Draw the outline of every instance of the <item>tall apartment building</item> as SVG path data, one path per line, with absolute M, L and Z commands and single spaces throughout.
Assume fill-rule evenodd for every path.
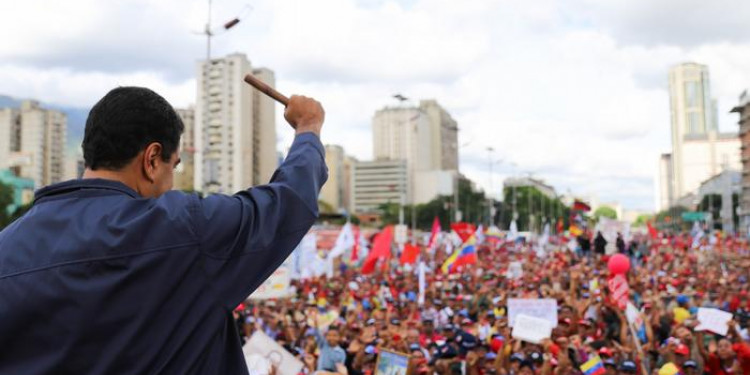
M 377 212 L 380 205 L 385 204 L 399 204 L 407 201 L 407 194 L 410 188 L 410 181 L 408 177 L 407 164 L 406 160 L 379 160 L 377 161 L 355 162 L 352 167 L 351 180 L 351 201 L 353 211 L 357 213 L 370 213 Z
M 742 164 L 741 173 L 741 192 L 739 206 L 740 226 L 739 231 L 746 236 L 750 231 L 750 96 L 746 89 L 740 96 L 738 105 L 733 108 L 732 112 L 739 114 L 739 121 L 741 148 L 741 160 Z
M 63 181 L 65 177 L 65 158 L 64 151 L 66 140 L 67 116 L 59 111 L 41 108 L 38 101 L 27 100 L 22 102 L 20 108 L 0 108 L 0 169 L 10 168 L 19 177 L 33 180 L 36 188 Z
M 266 68 L 253 69 L 245 54 L 232 54 L 222 58 L 218 58 L 199 62 L 197 86 L 198 90 L 195 112 L 195 151 L 194 184 L 196 189 L 208 193 L 233 193 L 250 186 L 267 183 L 278 165 L 276 147 L 275 114 L 273 100 L 266 97 L 252 88 L 242 80 L 245 75 L 251 73 L 273 87 L 275 83 L 274 73 Z
M 195 111 L 193 107 L 182 109 L 175 109 L 184 124 L 184 131 L 180 140 L 179 152 L 181 161 L 176 169 L 174 177 L 174 189 L 188 191 L 195 190 L 195 178 L 194 174 L 195 160 Z
M 458 127 L 457 123 L 447 111 L 434 100 L 421 100 L 419 108 L 428 118 L 431 127 L 433 168 L 438 170 L 451 171 L 458 171 Z
M 668 202 L 668 206 L 661 206 L 660 209 L 666 209 L 685 196 L 695 193 L 702 182 L 727 169 L 738 170 L 740 166 L 739 149 L 739 139 L 736 133 L 718 133 L 716 103 L 711 97 L 709 73 L 707 66 L 694 63 L 683 63 L 669 70 L 669 84 L 671 119 L 671 136 L 672 142 L 671 165 L 672 169 L 671 184 L 660 178 L 660 191 L 671 198 L 661 198 L 659 202 Z

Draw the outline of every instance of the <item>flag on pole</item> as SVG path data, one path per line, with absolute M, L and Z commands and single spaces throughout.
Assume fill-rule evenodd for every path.
M 368 255 L 362 267 L 361 274 L 369 274 L 374 272 L 376 264 L 378 260 L 383 260 L 384 262 L 383 268 L 387 267 L 387 261 L 391 255 L 391 244 L 393 240 L 393 225 L 388 225 L 375 238 L 372 245 L 372 249 Z
M 420 254 L 420 250 L 418 246 L 406 243 L 401 255 L 400 260 L 401 265 L 412 264 L 416 263 L 417 258 Z
M 479 245 L 483 243 L 485 238 L 484 235 L 484 229 L 482 224 L 480 224 L 478 228 L 477 228 L 475 232 L 476 240 L 476 244 Z
M 606 370 L 599 356 L 595 356 L 586 362 L 580 366 L 581 370 L 584 375 L 602 375 L 606 373 Z
M 467 223 L 463 222 L 458 222 L 460 223 L 455 223 L 451 224 L 452 230 L 457 234 L 460 239 L 462 243 L 467 241 L 471 236 L 475 234 L 477 228 L 472 224 Z
M 583 232 L 584 231 L 575 224 L 571 224 L 569 230 L 569 231 L 571 235 L 576 237 L 580 236 Z
M 490 226 L 485 234 L 486 239 L 491 242 L 496 242 L 501 240 L 502 239 L 502 235 L 500 230 L 497 226 L 493 225 L 491 226 Z
M 440 232 L 441 228 L 439 220 L 436 215 L 433 221 L 431 233 L 428 244 L 428 251 L 430 252 L 434 252 L 435 248 L 437 245 L 437 239 Z
M 512 220 L 509 226 L 509 232 L 507 238 L 508 241 L 515 241 L 518 236 L 518 229 L 517 224 L 515 219 L 513 220 Z
M 477 263 L 476 248 L 476 236 L 472 235 L 460 248 L 456 249 L 453 253 L 444 263 L 441 268 L 443 273 L 448 273 L 454 271 L 459 267 L 466 264 L 473 264 Z
M 574 211 L 580 211 L 587 212 L 591 210 L 591 207 L 586 203 L 580 200 L 575 199 L 572 209 Z
M 335 243 L 332 249 L 327 256 L 332 259 L 341 255 L 348 249 L 355 245 L 351 222 L 347 222 L 343 227 L 339 234 Z
M 363 240 L 361 237 L 359 228 L 354 226 L 353 230 L 354 244 L 352 247 L 351 255 L 350 260 L 351 263 L 356 263 L 359 258 L 359 253 L 361 245 L 361 243 Z
M 418 303 L 420 306 L 424 305 L 426 285 L 425 269 L 426 267 L 424 261 L 420 261 L 418 268 L 418 284 L 419 286 Z

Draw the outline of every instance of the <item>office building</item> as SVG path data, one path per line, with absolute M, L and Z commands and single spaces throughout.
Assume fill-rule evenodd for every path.
M 738 105 L 733 108 L 732 112 L 739 114 L 739 130 L 741 146 L 741 183 L 740 181 L 741 190 L 739 206 L 740 226 L 739 231 L 745 235 L 750 234 L 750 96 L 746 89 L 740 96 Z
M 342 147 L 338 145 L 325 145 L 325 158 L 328 169 L 328 179 L 322 188 L 320 194 L 319 199 L 323 201 L 332 208 L 335 214 L 346 210 L 344 201 L 345 193 L 345 164 L 344 160 L 346 156 Z
M 452 171 L 458 171 L 458 127 L 457 123 L 447 111 L 436 102 L 438 101 L 430 99 L 431 100 L 421 100 L 419 108 L 427 117 L 431 128 L 431 132 L 432 167 L 437 170 Z
M 271 70 L 263 68 L 254 69 L 244 54 L 233 54 L 223 57 L 199 62 L 197 86 L 198 90 L 195 112 L 195 123 L 194 184 L 196 189 L 208 193 L 233 193 L 251 186 L 267 183 L 278 165 L 276 148 L 275 115 L 273 100 L 258 92 L 242 80 L 245 75 L 251 73 L 272 87 L 276 84 L 274 74 Z
M 354 162 L 352 166 L 351 181 L 351 201 L 353 212 L 358 213 L 377 213 L 381 205 L 390 203 L 395 204 L 407 203 L 407 195 L 410 190 L 410 181 L 408 177 L 407 164 L 405 160 L 381 160 L 375 161 Z
M 716 103 L 710 96 L 710 80 L 707 66 L 694 63 L 684 63 L 672 68 L 669 73 L 669 84 L 671 119 L 671 129 L 672 151 L 670 156 L 672 173 L 671 180 L 659 177 L 660 205 L 662 210 L 674 205 L 683 197 L 695 193 L 702 182 L 726 169 L 740 169 L 739 139 L 736 133 L 718 133 Z M 660 161 L 660 169 L 665 159 L 663 154 Z
M 59 111 L 41 108 L 38 101 L 26 100 L 21 103 L 20 108 L 6 108 L 0 109 L 0 161 L 0 169 L 11 169 L 16 176 L 33 180 L 36 188 L 63 181 L 65 177 L 65 158 L 64 151 L 66 140 L 67 116 Z

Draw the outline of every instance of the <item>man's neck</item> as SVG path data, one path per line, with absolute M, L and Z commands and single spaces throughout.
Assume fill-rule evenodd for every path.
M 137 192 L 140 195 L 142 195 L 134 178 L 130 177 L 128 174 L 121 171 L 103 170 L 105 169 L 93 170 L 86 168 L 83 174 L 82 179 L 102 179 L 115 181 L 120 182 Z

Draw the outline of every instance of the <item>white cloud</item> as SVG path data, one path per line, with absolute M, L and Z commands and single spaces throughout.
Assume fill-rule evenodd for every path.
M 253 9 L 234 30 L 213 39 L 215 56 L 237 51 L 246 53 L 254 64 L 274 68 L 282 92 L 313 95 L 326 105 L 327 121 L 323 133 L 324 142 L 344 145 L 348 153 L 367 160 L 371 155 L 370 120 L 375 110 L 392 103 L 391 95 L 398 92 L 414 99 L 435 98 L 459 120 L 461 142 L 470 144 L 461 150 L 461 169 L 483 187 L 488 187 L 486 146 L 492 145 L 507 164 L 497 165 L 494 186 L 499 192 L 501 177 L 530 170 L 561 190 L 597 194 L 604 200 L 619 200 L 631 208 L 651 208 L 657 155 L 670 148 L 667 72 L 671 65 L 690 60 L 710 65 L 713 93 L 719 101 L 721 129 L 736 130 L 736 118 L 726 113 L 750 82 L 750 41 L 743 29 L 750 4 L 740 3 L 728 8 L 726 2 L 622 0 L 516 1 L 382 0 L 259 0 L 251 2 Z M 115 3 L 80 0 L 61 3 L 49 1 L 13 2 L 0 5 L 0 33 L 15 35 L 0 51 L 0 93 L 37 98 L 57 104 L 89 106 L 115 85 L 145 85 L 155 89 L 180 107 L 194 101 L 194 61 L 204 55 L 203 39 L 189 32 L 203 28 L 205 1 L 123 1 Z M 214 1 L 215 25 L 232 18 L 247 3 L 243 0 Z M 279 117 L 280 149 L 289 144 L 292 136 Z M 726 16 L 726 23 L 718 25 L 718 17 L 700 15 Z

